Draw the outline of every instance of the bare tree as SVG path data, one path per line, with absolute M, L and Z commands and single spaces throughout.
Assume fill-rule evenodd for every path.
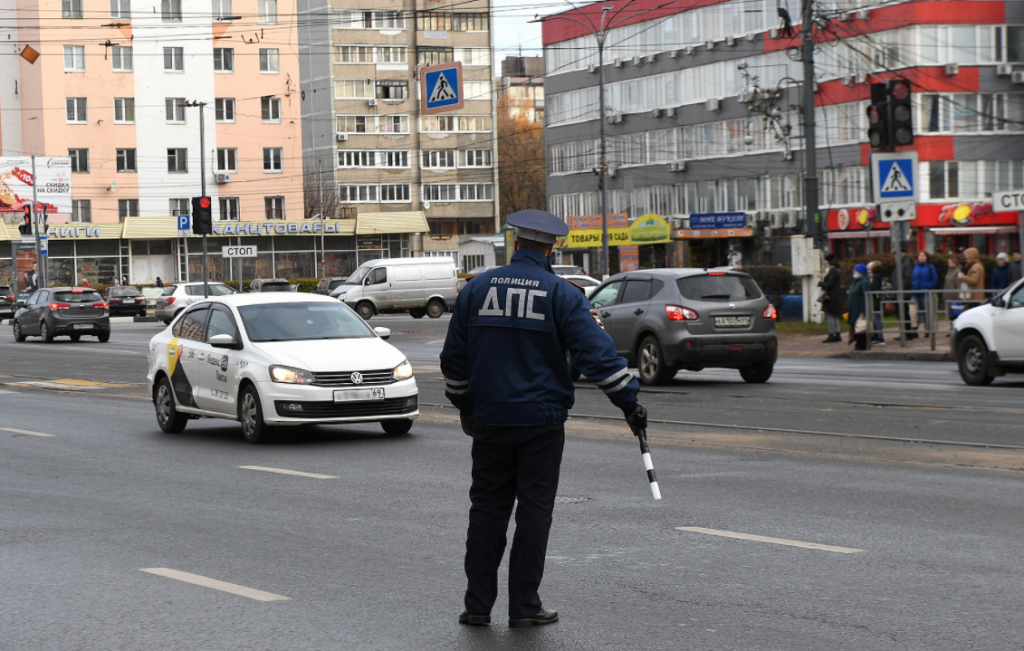
M 336 219 L 340 217 L 342 212 L 334 179 L 333 170 L 326 170 L 318 171 L 314 169 L 304 173 L 303 180 L 304 202 L 304 219 L 319 219 L 322 215 L 323 219 Z

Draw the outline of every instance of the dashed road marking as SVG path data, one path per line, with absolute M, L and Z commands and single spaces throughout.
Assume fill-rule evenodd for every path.
M 8 390 L 0 390 L 0 395 L 9 394 L 19 394 L 20 392 Z
M 237 595 L 264 602 L 286 600 L 290 599 L 284 596 L 210 578 L 186 572 L 165 568 L 141 568 L 141 571 L 156 575 L 165 577 L 196 585 Z
M 304 472 L 285 469 L 274 468 L 258 466 L 239 466 L 239 468 L 246 469 L 255 470 L 273 473 L 311 478 L 320 479 L 328 479 L 337 478 L 337 476 L 328 475 Z
M 833 546 L 810 542 L 785 539 L 735 532 L 697 527 L 676 527 L 677 530 L 754 541 L 819 550 L 848 554 L 866 551 L 861 549 Z
M 44 433 L 32 431 L 13 428 L 5 427 L 0 427 L 0 430 L 11 432 L 18 434 L 39 437 L 54 437 L 54 434 Z

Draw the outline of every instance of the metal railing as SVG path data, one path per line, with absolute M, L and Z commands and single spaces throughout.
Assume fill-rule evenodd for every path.
M 907 347 L 908 335 L 930 337 L 930 351 L 936 351 L 936 336 L 946 331 L 939 328 L 941 314 L 950 328 L 955 317 L 950 318 L 951 308 L 958 303 L 963 311 L 983 303 L 991 297 L 1005 291 L 993 289 L 965 290 L 958 289 L 904 290 L 901 302 L 898 297 L 896 289 L 865 291 L 865 317 L 867 322 L 866 341 L 866 349 L 871 351 L 873 335 L 884 334 L 884 310 L 886 304 L 895 304 L 900 346 Z M 924 300 L 924 328 L 919 330 L 917 320 L 913 317 L 914 309 L 919 316 L 921 307 L 917 298 L 920 294 Z M 880 313 L 873 308 L 876 297 L 882 307 L 882 330 L 876 329 L 875 317 Z M 981 294 L 985 298 L 967 298 Z

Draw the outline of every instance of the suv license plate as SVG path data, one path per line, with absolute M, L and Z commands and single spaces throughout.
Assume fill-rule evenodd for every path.
M 334 402 L 363 401 L 381 400 L 385 399 L 385 388 L 374 388 L 370 389 L 358 389 L 334 390 Z
M 72 327 L 77 330 L 90 330 L 94 328 L 95 327 L 91 324 L 74 324 Z
M 716 328 L 727 328 L 748 327 L 750 324 L 750 316 L 729 316 L 727 317 L 715 317 L 714 322 Z

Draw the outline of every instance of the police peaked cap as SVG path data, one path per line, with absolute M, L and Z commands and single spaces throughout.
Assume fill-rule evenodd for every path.
M 507 219 L 507 224 L 515 228 L 515 234 L 517 238 L 537 241 L 544 244 L 554 244 L 558 238 L 568 235 L 569 227 L 563 220 L 548 212 L 537 210 L 524 210 L 511 214 Z

